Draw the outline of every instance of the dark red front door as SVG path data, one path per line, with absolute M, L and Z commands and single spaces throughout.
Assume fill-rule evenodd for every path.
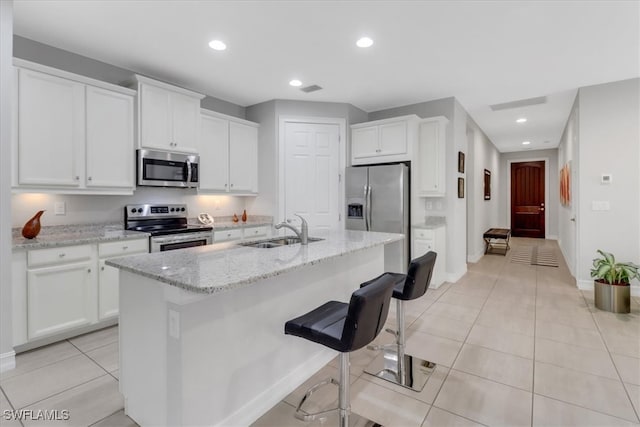
M 545 161 L 512 163 L 511 168 L 511 220 L 512 236 L 522 237 L 545 238 L 545 207 L 544 203 L 545 197 L 544 191 Z

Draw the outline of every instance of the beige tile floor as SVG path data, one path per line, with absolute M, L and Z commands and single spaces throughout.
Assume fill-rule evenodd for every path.
M 364 374 L 363 370 L 376 353 L 363 349 L 351 354 L 351 410 L 386 426 L 472 426 L 482 425 L 529 426 L 600 426 L 639 425 L 640 401 L 640 298 L 632 297 L 632 314 L 618 315 L 594 309 L 592 293 L 577 290 L 555 242 L 514 238 L 513 246 L 543 245 L 556 249 L 561 265 L 557 268 L 510 263 L 510 256 L 488 255 L 476 264 L 470 264 L 468 273 L 456 284 L 446 284 L 407 305 L 407 352 L 439 364 L 421 393 L 416 393 Z M 3 426 L 35 425 L 134 426 L 134 422 L 124 415 L 122 397 L 118 392 L 118 357 L 117 328 L 110 328 L 18 355 L 16 369 L 2 374 L 0 378 L 0 409 L 68 409 L 72 418 L 64 422 L 0 421 Z M 337 376 L 337 363 L 335 359 L 258 420 L 253 426 L 308 426 L 292 417 L 294 408 L 300 396 L 310 385 L 327 376 Z M 330 386 L 313 395 L 309 411 L 335 404 L 337 388 Z M 382 343 L 391 342 L 392 336 L 383 332 L 376 340 Z M 336 425 L 335 417 L 313 425 Z M 393 307 L 387 325 L 395 324 Z

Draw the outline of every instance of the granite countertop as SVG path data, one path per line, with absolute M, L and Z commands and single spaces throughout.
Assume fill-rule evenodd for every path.
M 428 229 L 435 229 L 446 225 L 446 217 L 436 216 L 430 216 L 425 218 L 425 222 L 411 225 L 413 228 Z
M 21 228 L 14 228 L 12 231 L 12 246 L 13 250 L 29 250 L 74 245 L 89 244 L 103 242 L 144 238 L 149 237 L 148 233 L 124 230 L 122 224 L 101 224 L 94 224 L 51 226 L 42 227 L 41 231 L 35 239 L 25 239 L 21 234 Z
M 313 237 L 320 237 L 326 240 L 311 242 L 305 246 L 297 244 L 268 249 L 245 247 L 232 242 L 158 253 L 136 255 L 108 260 L 106 264 L 115 267 L 193 292 L 204 294 L 212 294 L 248 285 L 262 279 L 279 275 L 292 270 L 315 264 L 334 257 L 401 240 L 405 237 L 400 234 L 341 230 L 328 233 L 314 233 Z

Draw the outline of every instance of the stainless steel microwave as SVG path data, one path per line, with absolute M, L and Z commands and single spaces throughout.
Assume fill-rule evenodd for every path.
M 137 186 L 175 187 L 192 188 L 198 187 L 199 179 L 199 156 L 194 154 L 186 154 L 142 149 L 137 150 Z

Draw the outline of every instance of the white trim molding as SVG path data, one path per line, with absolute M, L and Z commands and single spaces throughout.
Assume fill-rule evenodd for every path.
M 457 272 L 447 272 L 447 276 L 446 274 L 447 279 L 446 281 L 450 283 L 455 283 L 459 280 L 466 274 L 467 270 L 466 263 L 464 269 Z
M 12 349 L 12 351 L 0 354 L 0 373 L 8 371 L 13 369 L 16 367 L 15 358 L 16 353 Z

